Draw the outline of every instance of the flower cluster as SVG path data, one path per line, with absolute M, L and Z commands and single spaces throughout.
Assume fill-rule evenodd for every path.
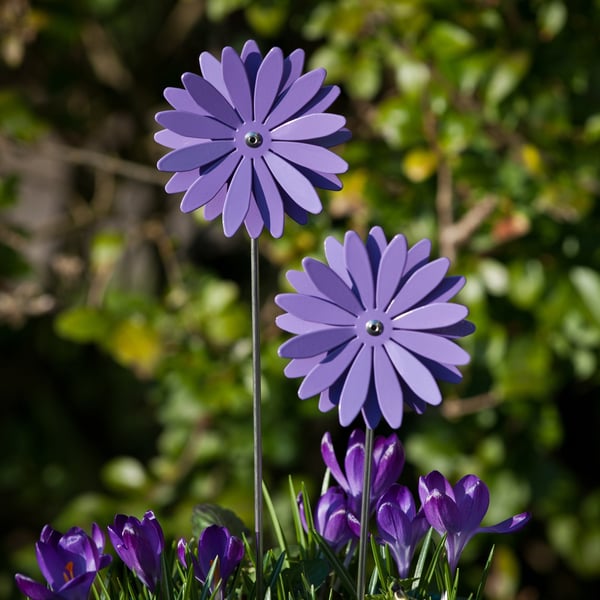
M 519 530 L 529 519 L 529 513 L 521 513 L 494 526 L 480 527 L 489 505 L 489 490 L 483 481 L 474 475 L 468 475 L 452 486 L 441 473 L 434 471 L 419 479 L 419 496 L 422 506 L 417 510 L 413 496 L 408 488 L 396 482 L 404 465 L 404 452 L 397 436 L 393 434 L 388 437 L 379 436 L 375 438 L 371 469 L 372 477 L 369 515 L 375 515 L 379 542 L 388 546 L 397 566 L 399 577 L 403 579 L 408 577 L 412 559 L 417 546 L 430 527 L 445 537 L 445 547 L 450 572 L 454 574 L 460 555 L 468 542 L 477 532 L 507 533 Z M 335 455 L 329 431 L 324 435 L 321 447 L 323 460 L 338 484 L 329 488 L 318 500 L 313 519 L 315 529 L 330 545 L 337 552 L 350 543 L 350 554 L 360 534 L 360 507 L 362 502 L 365 441 L 363 432 L 355 429 L 350 436 L 344 462 L 345 474 L 341 468 Z M 297 500 L 305 529 L 308 529 L 303 498 L 301 494 Z
M 33 600 L 87 600 L 92 585 L 98 573 L 111 563 L 112 557 L 104 552 L 104 533 L 97 524 L 93 524 L 91 537 L 76 526 L 63 535 L 47 525 L 43 529 L 36 550 L 39 567 L 47 583 L 47 587 L 19 573 L 14 577 L 21 592 Z M 116 515 L 113 524 L 106 529 L 116 553 L 123 563 L 143 584 L 154 595 L 164 575 L 162 562 L 165 545 L 163 530 L 152 511 L 147 511 L 141 521 L 134 516 Z M 229 579 L 243 558 L 244 548 L 241 540 L 231 535 L 226 527 L 214 525 L 204 529 L 194 549 L 183 539 L 178 543 L 177 552 L 180 563 L 186 570 L 191 559 L 194 576 L 203 586 L 207 585 L 211 592 L 218 588 L 221 597 Z M 209 570 L 212 574 L 211 580 L 207 581 Z M 218 567 L 210 570 L 213 563 Z

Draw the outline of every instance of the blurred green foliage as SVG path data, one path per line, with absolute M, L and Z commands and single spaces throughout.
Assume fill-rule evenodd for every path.
M 310 67 L 324 66 L 344 91 L 334 109 L 346 115 L 355 138 L 340 151 L 351 164 L 342 192 L 324 197 L 325 211 L 304 228 L 288 223 L 282 240 L 261 239 L 265 477 L 277 503 L 284 503 L 287 473 L 316 490 L 323 471 L 318 444 L 325 429 L 344 439 L 333 414 L 319 415 L 315 401 L 298 402 L 295 382 L 285 381 L 276 349 L 284 338 L 274 325 L 273 294 L 288 287 L 284 275 L 306 255 L 321 256 L 323 238 L 380 223 L 389 235 L 402 231 L 412 243 L 428 235 L 469 281 L 461 297 L 478 329 L 465 343 L 473 358 L 461 385 L 448 390 L 443 406 L 419 419 L 409 415 L 400 433 L 407 450 L 406 484 L 435 467 L 451 479 L 473 471 L 491 486 L 490 522 L 529 508 L 535 519 L 519 536 L 499 540 L 486 596 L 498 600 L 595 596 L 600 572 L 600 404 L 600 244 L 600 64 L 597 60 L 600 2 L 583 0 L 338 0 L 296 3 L 286 0 L 165 0 L 150 3 L 142 0 L 5 0 L 0 7 L 0 328 L 2 396 L 0 427 L 0 497 L 2 507 L 0 597 L 14 598 L 13 572 L 37 573 L 32 547 L 44 522 L 63 528 L 109 522 L 117 511 L 139 515 L 152 507 L 172 535 L 190 535 L 192 507 L 199 502 L 226 506 L 252 523 L 252 468 L 248 245 L 244 235 L 225 240 L 218 224 L 178 212 L 178 201 L 161 191 L 165 178 L 152 167 L 162 151 L 152 140 L 154 112 L 165 108 L 161 89 L 177 84 L 182 71 L 197 70 L 197 54 L 256 38 L 262 47 L 305 48 Z M 475 539 L 465 554 L 464 569 L 486 558 L 489 540 Z

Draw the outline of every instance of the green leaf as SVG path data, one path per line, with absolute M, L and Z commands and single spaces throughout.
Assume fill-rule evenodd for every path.
M 571 280 L 581 297 L 584 303 L 598 324 L 600 324 L 600 274 L 591 268 L 582 266 L 572 268 L 569 275 Z
M 449 22 L 437 21 L 431 28 L 425 42 L 432 53 L 440 60 L 445 60 L 456 57 L 466 52 L 473 47 L 475 41 L 472 35 L 466 30 L 459 26 Z
M 528 54 L 524 52 L 517 52 L 507 56 L 499 57 L 496 66 L 493 70 L 485 91 L 485 102 L 489 107 L 493 107 L 500 103 L 509 95 L 513 92 L 525 75 L 529 67 L 530 62 L 530 58 Z
M 59 315 L 55 321 L 55 329 L 59 335 L 68 339 L 81 343 L 98 342 L 102 340 L 107 333 L 108 326 L 108 322 L 105 316 L 97 309 L 93 307 L 83 306 L 68 309 Z
M 144 466 L 136 459 L 132 457 L 118 457 L 113 459 L 103 467 L 101 474 L 103 480 L 106 486 L 115 491 L 131 493 L 138 492 L 146 487 L 148 480 Z
M 212 504 L 199 504 L 194 507 L 192 515 L 192 531 L 194 537 L 199 538 L 201 532 L 211 525 L 218 525 L 227 527 L 231 534 L 241 538 L 250 531 L 240 518 L 231 510 Z

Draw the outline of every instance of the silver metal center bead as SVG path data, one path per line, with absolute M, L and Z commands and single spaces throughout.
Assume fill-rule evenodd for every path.
M 373 336 L 377 336 L 382 334 L 384 328 L 382 322 L 376 319 L 372 319 L 367 322 L 365 326 L 367 333 Z
M 262 144 L 263 140 L 261 134 L 257 132 L 250 131 L 245 134 L 244 138 L 245 142 L 249 147 L 253 148 L 257 148 Z

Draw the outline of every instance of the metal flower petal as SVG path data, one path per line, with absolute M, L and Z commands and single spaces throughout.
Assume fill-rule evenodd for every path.
M 403 235 L 397 235 L 388 243 L 381 227 L 373 227 L 364 243 L 354 231 L 347 232 L 343 244 L 331 237 L 325 240 L 326 263 L 307 257 L 302 261 L 303 271 L 290 271 L 287 278 L 298 293 L 279 294 L 274 301 L 287 312 L 276 321 L 284 329 L 295 335 L 279 347 L 279 356 L 305 362 L 286 371 L 288 377 L 305 377 L 297 393 L 302 400 L 320 394 L 319 408 L 323 411 L 338 407 L 340 424 L 349 426 L 360 413 L 368 427 L 375 428 L 383 418 L 393 429 L 401 426 L 405 404 L 420 414 L 427 404 L 436 405 L 442 401 L 438 380 L 457 383 L 462 377 L 456 366 L 467 364 L 470 355 L 453 341 L 471 333 L 475 327 L 466 320 L 467 307 L 450 301 L 464 285 L 464 277 L 446 275 L 451 264 L 445 257 L 429 261 L 431 242 L 423 239 L 410 249 Z
M 221 214 L 225 236 L 233 236 L 243 223 L 252 239 L 258 237 L 265 226 L 274 237 L 282 236 L 284 213 L 301 224 L 306 223 L 308 213 L 316 214 L 323 209 L 315 187 L 338 191 L 342 185 L 336 175 L 347 170 L 347 162 L 328 149 L 350 138 L 343 116 L 325 113 L 340 92 L 338 86 L 323 86 L 325 71 L 319 68 L 302 75 L 304 52 L 296 51 L 285 58 L 280 48 L 273 48 L 263 58 L 255 42 L 250 39 L 239 55 L 231 46 L 223 49 L 221 61 L 205 52 L 200 55 L 201 75 L 186 72 L 182 77 L 183 88 L 167 88 L 164 95 L 174 110 L 157 112 L 156 121 L 165 128 L 155 135 L 156 141 L 172 150 L 158 161 L 158 169 L 175 173 L 165 188 L 168 193 L 185 192 L 181 204 L 182 212 L 189 212 L 204 206 L 205 219 L 210 220 Z

